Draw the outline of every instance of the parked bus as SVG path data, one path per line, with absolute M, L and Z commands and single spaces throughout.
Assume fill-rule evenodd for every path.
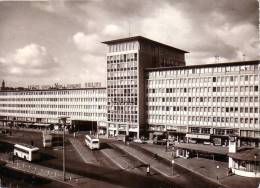
M 63 142 L 63 137 L 62 135 L 49 133 L 43 132 L 43 147 L 61 146 Z
M 91 150 L 95 149 L 99 149 L 100 148 L 100 144 L 99 139 L 92 135 L 85 135 L 85 143 Z
M 18 157 L 24 159 L 28 161 L 32 161 L 40 159 L 39 148 L 29 145 L 25 144 L 15 144 L 14 147 L 14 152 L 13 154 Z

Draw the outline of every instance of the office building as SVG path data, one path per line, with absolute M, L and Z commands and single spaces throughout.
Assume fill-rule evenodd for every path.
M 10 123 L 38 123 L 53 124 L 58 123 L 59 117 L 64 116 L 69 117 L 69 123 L 73 126 L 78 126 L 79 129 L 83 127 L 90 129 L 94 122 L 101 125 L 101 127 L 105 124 L 107 117 L 107 111 L 106 106 L 107 102 L 106 97 L 106 88 L 83 88 L 81 89 L 57 89 L 39 90 L 9 91 L 0 91 L 0 121 L 2 125 L 6 125 Z M 94 125 L 96 128 L 96 124 Z
M 147 121 L 150 133 L 170 132 L 176 140 L 181 141 L 185 140 L 189 142 L 219 145 L 228 145 L 229 135 L 238 135 L 238 146 L 244 146 L 246 145 L 259 147 L 260 135 L 260 126 L 259 122 L 260 112 L 260 102 L 259 98 L 260 94 L 260 80 L 259 82 L 260 68 L 259 61 L 250 61 L 246 62 L 240 62 L 202 65 L 198 65 L 147 69 L 146 77 L 147 89 Z
M 145 131 L 146 127 L 145 79 L 145 69 L 155 67 L 178 66 L 185 66 L 185 54 L 187 52 L 155 41 L 139 36 L 133 37 L 103 42 L 103 43 L 108 45 L 107 62 L 107 98 L 108 102 L 107 106 L 108 124 L 108 132 L 109 136 L 115 136 L 119 134 L 124 134 L 139 138 L 139 133 Z

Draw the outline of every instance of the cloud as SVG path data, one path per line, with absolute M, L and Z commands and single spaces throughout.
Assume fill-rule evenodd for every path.
M 59 65 L 59 64 L 56 58 L 52 57 L 48 52 L 45 47 L 34 43 L 32 43 L 16 50 L 15 53 L 11 54 L 6 57 L 1 57 L 0 59 L 0 63 L 5 71 L 5 74 L 9 76 L 11 75 L 16 76 L 28 77 L 35 76 L 46 76 L 52 73 Z
M 112 37 L 117 37 L 123 35 L 125 32 L 123 29 L 118 26 L 113 24 L 108 24 L 110 25 L 106 25 L 102 32 L 102 34 Z
M 221 57 L 220 62 L 243 60 L 244 53 L 247 60 L 257 59 L 258 33 L 258 6 L 256 0 L 195 0 L 163 0 L 127 0 L 123 1 L 117 0 L 110 0 L 108 4 L 106 0 L 84 1 L 74 1 L 45 2 L 34 2 L 29 4 L 25 2 L 16 4 L 4 3 L 0 8 L 0 43 L 1 47 L 0 52 L 0 76 L 6 74 L 15 75 L 9 80 L 16 80 L 16 75 L 23 75 L 25 71 L 30 75 L 44 75 L 33 77 L 27 81 L 43 82 L 43 77 L 57 70 L 59 64 L 52 55 L 57 56 L 62 63 L 62 73 L 53 74 L 53 80 L 58 79 L 62 81 L 79 80 L 85 82 L 89 80 L 105 80 L 106 64 L 105 58 L 106 46 L 100 42 L 119 38 L 128 37 L 130 22 L 131 26 L 131 36 L 139 35 L 191 52 L 185 56 L 187 64 L 202 64 L 215 62 L 215 54 Z M 35 41 L 35 44 L 41 44 L 45 47 L 38 45 L 30 45 L 29 41 Z M 15 49 L 25 44 L 29 44 L 19 50 Z M 8 56 L 10 50 L 15 52 Z M 25 29 L 33 24 L 30 30 Z M 20 32 L 13 32 L 18 28 Z
M 103 45 L 101 44 L 100 37 L 96 34 L 92 34 L 86 35 L 86 34 L 82 32 L 78 32 L 72 36 L 73 40 L 73 41 L 77 48 L 82 51 L 94 54 L 100 54 L 100 49 L 102 49 Z

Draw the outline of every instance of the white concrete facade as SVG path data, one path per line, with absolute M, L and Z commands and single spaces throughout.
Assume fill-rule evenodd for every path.
M 69 89 L 47 90 L 37 90 L 15 91 L 0 91 L 0 116 L 5 117 L 11 118 L 13 117 L 19 120 L 35 121 L 36 119 L 50 123 L 57 123 L 59 117 L 64 116 L 68 116 L 70 121 L 75 120 L 98 121 L 107 122 L 107 112 L 106 105 L 107 101 L 106 94 L 106 88 L 86 88 L 84 89 Z
M 236 134 L 242 137 L 250 137 L 260 139 L 260 85 L 260 71 L 259 60 L 252 62 L 244 62 L 197 66 L 176 67 L 156 69 L 147 69 L 147 112 L 148 116 L 147 121 L 149 125 L 150 131 L 164 131 L 171 130 L 182 131 L 189 133 L 212 135 L 223 135 Z
M 110 45 L 107 55 L 107 98 L 108 102 L 107 106 L 108 112 L 108 136 L 116 136 L 119 134 L 124 134 L 129 135 L 129 132 L 134 134 L 137 137 L 139 137 L 139 107 L 138 109 L 139 94 L 138 90 L 139 84 L 138 74 L 139 68 L 138 55 L 139 49 L 139 45 L 138 41 L 131 41 L 118 44 Z

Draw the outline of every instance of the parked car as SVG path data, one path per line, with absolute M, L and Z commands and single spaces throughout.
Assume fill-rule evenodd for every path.
M 162 145 L 166 145 L 167 139 L 163 139 L 157 140 L 159 139 L 154 139 L 153 142 L 155 144 Z
M 148 143 L 144 140 L 138 139 L 134 139 L 133 142 L 136 143 L 143 144 Z

